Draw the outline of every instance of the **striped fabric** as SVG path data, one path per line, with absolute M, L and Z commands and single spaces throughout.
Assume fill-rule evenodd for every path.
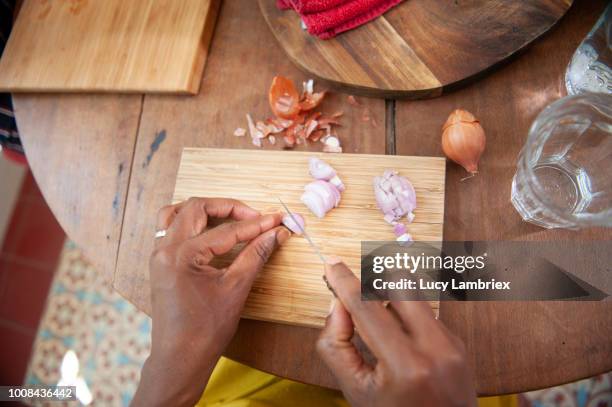
M 7 93 L 0 93 L 0 145 L 2 149 L 6 149 L 18 154 L 23 155 L 23 149 L 20 141 L 13 110 L 11 95 Z M 13 21 L 15 6 L 15 2 L 11 0 L 0 0 L 0 56 L 3 51 L 11 30 Z

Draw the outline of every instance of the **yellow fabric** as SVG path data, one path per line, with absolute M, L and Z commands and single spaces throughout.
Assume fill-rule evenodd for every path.
M 277 377 L 249 367 L 226 358 L 221 358 L 214 370 L 205 391 L 197 405 L 201 407 L 282 407 L 286 406 L 299 407 L 323 406 L 336 407 L 349 407 L 347 403 L 339 392 L 312 385 L 308 385 Z M 492 397 L 479 399 L 479 407 L 514 407 L 518 405 L 515 396 L 506 396 L 504 397 Z
M 505 395 L 507 396 L 483 397 L 478 399 L 478 407 L 518 407 L 518 401 L 516 395 Z

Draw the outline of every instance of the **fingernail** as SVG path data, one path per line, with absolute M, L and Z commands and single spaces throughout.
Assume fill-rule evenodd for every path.
M 334 297 L 338 297 L 337 296 L 333 288 L 330 284 L 326 276 L 324 275 L 323 274 L 322 278 L 328 289 L 333 295 Z
M 329 256 L 326 258 L 326 262 L 328 265 L 332 265 L 332 266 L 343 262 L 341 258 L 337 256 L 331 255 L 333 256 Z
M 336 299 L 335 297 L 331 299 L 330 304 L 329 310 L 327 316 L 331 315 L 335 307 L 336 303 Z
M 291 235 L 291 234 L 288 230 L 283 228 L 284 229 L 279 230 L 276 235 L 277 243 L 280 245 L 284 244 L 289 238 Z

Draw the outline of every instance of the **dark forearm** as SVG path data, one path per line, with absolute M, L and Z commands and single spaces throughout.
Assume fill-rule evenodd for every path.
M 179 355 L 171 361 L 164 360 L 150 356 L 143 367 L 141 375 L 140 383 L 131 404 L 133 406 L 194 406 L 201 396 L 216 363 L 216 359 L 210 366 L 202 367 L 193 366 L 188 355 Z

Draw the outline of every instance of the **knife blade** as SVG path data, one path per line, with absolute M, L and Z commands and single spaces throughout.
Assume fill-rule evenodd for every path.
M 279 197 L 278 199 L 284 209 L 298 227 L 300 231 L 304 237 L 324 264 L 327 262 L 325 258 L 316 244 L 312 240 L 308 234 L 301 225 L 296 219 L 283 201 Z
M 319 257 L 323 264 L 326 264 L 326 260 L 322 253 L 316 244 L 312 240 L 308 234 L 301 225 L 296 219 L 288 208 L 286 204 L 278 197 L 277 199 L 281 204 L 286 212 L 297 226 L 300 230 L 302 234 L 307 241 L 311 247 Z M 325 283 L 328 290 L 332 293 L 334 297 L 337 297 L 335 291 L 328 281 L 327 277 L 323 274 L 322 278 Z

